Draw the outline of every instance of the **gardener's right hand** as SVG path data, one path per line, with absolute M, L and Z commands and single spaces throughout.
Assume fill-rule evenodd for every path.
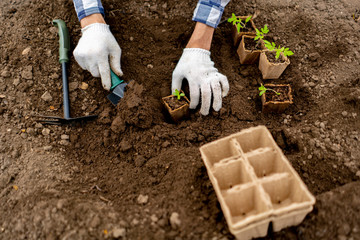
M 92 23 L 82 28 L 82 36 L 80 39 L 78 44 L 73 53 L 76 60 L 83 70 L 87 70 L 95 77 L 101 77 L 102 85 L 106 90 L 110 90 L 111 86 L 111 81 L 110 66 L 113 72 L 119 76 L 122 76 L 123 74 L 120 63 L 121 53 L 121 49 L 116 40 L 110 31 L 109 26 L 104 23 Z

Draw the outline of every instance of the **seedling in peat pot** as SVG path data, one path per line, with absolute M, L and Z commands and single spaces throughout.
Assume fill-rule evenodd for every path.
M 183 91 L 175 89 L 173 94 L 162 98 L 162 101 L 164 105 L 170 116 L 174 122 L 180 122 L 181 120 L 189 115 L 189 104 L 190 102 L 185 95 Z
M 267 91 L 272 91 L 276 94 L 279 95 L 282 93 L 279 93 L 274 90 L 270 88 L 266 88 L 262 83 L 260 87 L 259 88 L 259 92 L 260 90 L 259 96 L 261 96 Z
M 252 15 L 246 16 L 237 16 L 233 13 L 232 12 L 232 17 L 226 20 L 232 24 L 232 36 L 234 43 L 234 47 L 238 47 L 239 44 L 243 35 L 253 36 L 257 35 L 255 31 L 256 27 L 253 21 L 254 17 Z
M 232 23 L 232 24 L 237 27 L 236 28 L 239 34 L 241 30 L 242 29 L 246 28 L 246 24 L 250 21 L 252 17 L 251 15 L 247 17 L 244 21 L 244 22 L 242 21 L 244 20 L 239 17 L 238 17 L 233 13 L 232 12 L 232 17 L 228 19 L 228 22 Z
M 264 40 L 265 47 L 270 51 L 276 51 L 276 54 L 275 58 L 278 59 L 279 59 L 281 53 L 286 57 L 290 56 L 294 54 L 289 48 L 281 47 L 280 44 L 277 48 L 276 45 L 274 42 L 270 42 L 266 40 Z
M 240 63 L 243 64 L 251 64 L 255 63 L 258 59 L 263 48 L 264 47 L 263 40 L 262 40 L 269 31 L 269 30 L 266 24 L 264 27 L 259 30 L 259 29 L 255 28 L 256 32 L 256 35 L 254 36 L 243 35 L 239 46 L 237 51 L 240 59 Z
M 183 97 L 186 95 L 184 93 L 179 91 L 180 90 L 175 89 L 174 93 L 172 94 L 177 97 L 177 100 L 180 100 L 182 96 Z
M 259 69 L 261 70 L 263 77 L 263 79 L 278 79 L 286 68 L 290 63 L 288 56 L 290 56 L 294 54 L 289 48 L 281 47 L 280 44 L 277 48 L 275 43 L 274 42 L 270 42 L 266 40 L 263 40 L 265 47 L 270 51 L 265 51 L 260 54 Z

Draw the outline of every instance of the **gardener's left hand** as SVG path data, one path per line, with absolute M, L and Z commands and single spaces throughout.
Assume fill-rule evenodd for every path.
M 172 93 L 176 89 L 180 90 L 184 77 L 188 80 L 190 92 L 190 108 L 195 109 L 199 103 L 200 93 L 201 91 L 201 105 L 200 114 L 208 116 L 212 98 L 213 96 L 213 109 L 218 112 L 222 106 L 222 97 L 226 96 L 229 90 L 229 84 L 226 76 L 218 72 L 210 58 L 210 51 L 199 48 L 185 48 L 181 57 L 172 75 Z

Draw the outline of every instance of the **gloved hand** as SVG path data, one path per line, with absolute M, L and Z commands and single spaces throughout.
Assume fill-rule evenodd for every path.
M 89 25 L 82 29 L 82 36 L 79 41 L 78 44 L 73 53 L 76 60 L 83 70 L 88 70 L 95 77 L 101 77 L 102 85 L 106 90 L 110 90 L 111 86 L 110 66 L 114 73 L 118 75 L 118 76 L 122 76 L 123 74 L 120 63 L 121 54 L 121 50 L 116 40 L 110 31 L 109 26 L 105 24 L 101 23 L 94 23 Z
M 201 92 L 201 106 L 200 113 L 203 115 L 208 115 L 210 107 L 212 95 L 213 95 L 213 109 L 218 112 L 222 106 L 222 97 L 226 96 L 229 90 L 229 84 L 226 76 L 218 72 L 210 58 L 210 51 L 199 48 L 185 48 L 181 57 L 172 75 L 172 93 L 176 89 L 181 90 L 182 81 L 185 77 L 188 80 L 190 92 L 190 108 L 195 109 L 199 102 L 200 90 Z

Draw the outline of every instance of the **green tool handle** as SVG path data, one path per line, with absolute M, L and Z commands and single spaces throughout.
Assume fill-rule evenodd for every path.
M 64 21 L 59 19 L 55 19 L 57 20 L 53 20 L 53 24 L 58 27 L 59 41 L 59 62 L 62 63 L 60 64 L 69 62 L 68 51 L 69 53 L 70 47 L 70 41 L 69 32 Z
M 111 89 L 109 90 L 113 90 L 115 87 L 124 82 L 125 81 L 121 80 L 110 68 L 111 72 Z

